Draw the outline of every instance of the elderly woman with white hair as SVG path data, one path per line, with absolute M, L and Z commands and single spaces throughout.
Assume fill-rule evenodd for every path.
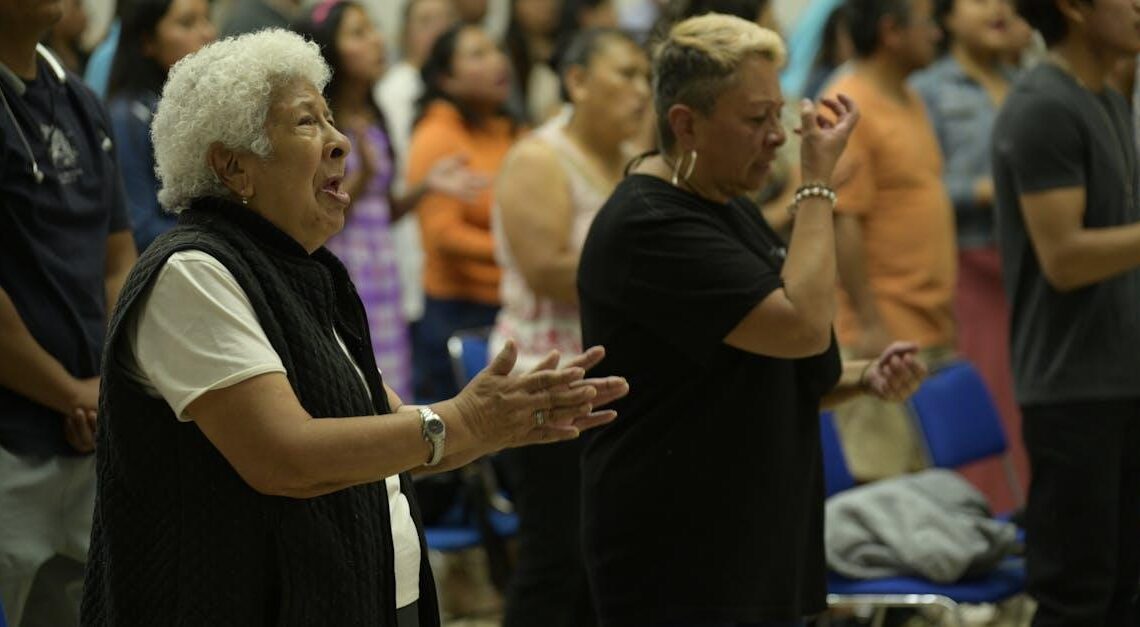
M 673 625 L 712 627 L 802 625 L 803 617 L 824 611 L 823 484 L 819 427 L 820 406 L 861 393 L 900 399 L 914 391 L 924 373 L 911 345 L 897 344 L 873 361 L 841 363 L 832 334 L 836 264 L 831 175 L 859 115 L 847 98 L 823 101 L 823 116 L 809 100 L 801 103 L 803 185 L 795 195 L 793 232 L 786 247 L 746 196 L 762 185 L 785 134 L 780 122 L 782 99 L 777 73 L 785 53 L 778 35 L 740 18 L 711 14 L 677 23 L 655 56 L 653 75 L 660 151 L 637 162 L 596 216 L 583 249 L 578 276 L 584 342 L 605 341 L 609 353 L 603 369 L 628 373 L 632 392 L 616 405 L 624 418 L 589 435 L 583 454 L 583 544 L 593 598 L 602 624 L 611 627 Z
M 322 245 L 343 226 L 349 198 L 341 188 L 349 142 L 336 129 L 321 93 L 330 75 L 315 45 L 283 30 L 268 30 L 209 45 L 173 66 L 154 119 L 153 135 L 162 204 L 180 215 L 177 228 L 159 237 L 139 261 L 124 288 L 108 331 L 98 438 L 98 490 L 82 617 L 83 625 L 337 626 L 439 626 L 439 613 L 409 472 L 451 469 L 489 452 L 513 446 L 563 440 L 616 417 L 593 409 L 628 391 L 620 378 L 584 379 L 584 372 L 602 358 L 600 348 L 558 370 L 554 354 L 528 374 L 511 376 L 516 350 L 508 345 L 459 396 L 427 407 L 406 406 L 384 384 L 373 357 L 363 308 L 343 266 Z

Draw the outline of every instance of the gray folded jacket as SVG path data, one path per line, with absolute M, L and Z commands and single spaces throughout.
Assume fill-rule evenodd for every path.
M 931 469 L 922 472 L 877 482 L 843 492 L 828 499 L 826 506 L 825 538 L 827 562 L 830 569 L 849 578 L 866 579 L 900 576 L 919 576 L 941 583 L 953 583 L 965 577 L 987 573 L 1018 549 L 1015 524 L 992 519 L 984 496 L 952 470 Z

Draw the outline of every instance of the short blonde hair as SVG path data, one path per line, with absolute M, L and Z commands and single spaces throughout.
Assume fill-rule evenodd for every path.
M 668 121 L 668 111 L 674 104 L 685 104 L 707 115 L 711 112 L 719 95 L 732 84 L 738 69 L 746 59 L 756 56 L 770 60 L 778 67 L 782 67 L 786 57 L 785 45 L 778 34 L 739 17 L 712 13 L 682 20 L 671 28 L 667 37 L 661 44 L 654 58 L 654 99 L 658 122 L 658 132 L 661 151 L 671 150 L 676 140 Z
M 218 179 L 207 163 L 208 149 L 216 142 L 234 150 L 246 150 L 266 158 L 272 150 L 265 126 L 274 91 L 299 79 L 309 82 L 321 93 L 332 75 L 315 44 L 292 32 L 281 29 L 268 29 L 212 43 L 178 61 L 170 71 L 151 127 L 157 175 L 161 185 L 157 198 L 166 210 L 177 213 L 188 207 L 191 201 L 199 197 L 228 195 L 229 191 Z

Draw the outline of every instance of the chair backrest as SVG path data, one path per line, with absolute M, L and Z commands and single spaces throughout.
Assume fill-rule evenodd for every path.
M 461 331 L 449 338 L 447 346 L 450 355 L 458 386 L 463 387 L 481 371 L 487 366 L 489 358 L 488 353 L 488 340 L 490 329 L 484 328 Z
M 824 470 L 825 490 L 827 497 L 855 486 L 856 481 L 849 471 L 832 412 L 826 410 L 820 414 L 821 440 Z
M 987 387 L 974 367 L 967 362 L 961 361 L 942 368 L 931 375 L 910 400 L 909 404 L 927 447 L 931 465 L 943 468 L 956 468 L 972 462 L 1004 454 L 1009 447 L 999 414 Z

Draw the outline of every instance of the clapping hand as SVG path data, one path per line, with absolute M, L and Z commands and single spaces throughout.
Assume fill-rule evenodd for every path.
M 870 394 L 887 401 L 900 402 L 910 397 L 920 386 L 927 373 L 927 369 L 917 357 L 917 346 L 909 342 L 894 342 L 885 349 L 879 357 L 869 364 L 862 377 L 860 383 Z
M 595 406 L 615 400 L 628 393 L 628 387 L 621 378 L 584 379 L 586 368 L 594 365 L 605 355 L 601 349 L 590 351 L 561 368 L 557 368 L 558 353 L 549 354 L 532 372 L 521 375 L 511 375 L 517 356 L 517 347 L 509 340 L 505 347 L 492 360 L 489 366 L 477 375 L 456 397 L 466 427 L 477 440 L 492 450 L 572 439 L 582 431 L 612 421 L 617 415 L 610 411 L 594 412 Z
M 592 387 L 597 394 L 591 400 L 591 411 L 584 415 L 554 421 L 554 428 L 561 430 L 568 429 L 579 432 L 612 422 L 617 416 L 616 411 L 610 410 L 593 411 L 594 408 L 605 406 L 629 394 L 629 384 L 623 377 L 586 378 L 569 384 L 566 389 L 585 387 Z M 594 346 L 570 361 L 563 367 L 575 367 L 588 371 L 603 360 L 606 352 L 602 346 Z M 561 358 L 557 351 L 553 351 L 531 370 L 535 373 L 557 367 Z M 534 434 L 541 439 L 544 434 Z

